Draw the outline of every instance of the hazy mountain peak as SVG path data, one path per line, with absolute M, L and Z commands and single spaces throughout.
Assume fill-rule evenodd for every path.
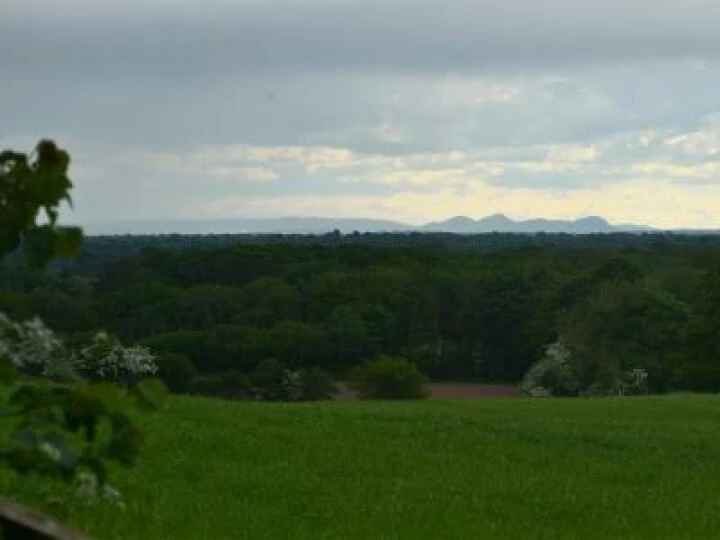
M 442 223 L 460 225 L 468 225 L 477 223 L 472 218 L 465 216 L 455 216 L 442 222 Z
M 602 217 L 598 216 L 588 216 L 573 220 L 556 220 L 542 218 L 516 221 L 501 213 L 496 213 L 475 221 L 464 216 L 458 216 L 439 222 L 431 223 L 422 227 L 421 230 L 437 232 L 445 232 L 469 234 L 496 232 L 531 233 L 543 232 L 552 233 L 586 234 L 593 233 L 608 233 L 623 230 L 638 230 L 640 227 L 632 228 L 627 226 L 621 227 L 615 227 Z
M 513 226 L 516 222 L 501 213 L 497 213 L 481 219 L 477 222 L 479 226 L 486 228 L 493 228 L 498 231 L 508 228 Z
M 496 221 L 513 222 L 514 222 L 512 219 L 508 218 L 505 214 L 501 213 L 496 213 L 481 219 L 489 221 L 490 220 Z
M 324 234 L 337 229 L 346 234 L 356 231 L 365 232 L 405 232 L 409 231 L 475 234 L 496 232 L 527 233 L 531 234 L 540 232 L 580 234 L 628 231 L 647 231 L 652 229 L 648 227 L 628 224 L 613 226 L 600 216 L 589 216 L 574 220 L 531 219 L 514 221 L 500 212 L 477 220 L 462 215 L 416 227 L 405 223 L 377 219 L 355 218 L 288 217 L 280 218 L 236 218 L 209 220 L 158 220 L 86 224 L 86 232 L 91 235 L 114 234 L 157 234 L 178 233 L 182 234 L 235 233 L 260 234 L 264 233 L 287 234 Z
M 609 222 L 602 217 L 598 216 L 588 216 L 586 217 L 580 218 L 575 221 L 575 223 L 582 224 L 591 225 L 606 226 L 610 226 Z

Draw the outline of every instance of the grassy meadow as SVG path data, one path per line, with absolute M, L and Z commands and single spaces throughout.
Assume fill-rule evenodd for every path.
M 472 401 L 376 402 L 333 402 L 318 404 L 278 404 L 236 403 L 184 397 L 173 398 L 167 411 L 142 417 L 148 439 L 140 465 L 128 474 L 114 470 L 115 483 L 124 494 L 127 506 L 122 511 L 107 505 L 71 510 L 66 520 L 99 539 L 343 539 L 598 538 L 707 539 L 720 537 L 720 397 L 687 395 L 652 398 L 571 400 L 521 399 Z M 5 476 L 1 480 L 1 492 L 40 506 L 37 485 Z

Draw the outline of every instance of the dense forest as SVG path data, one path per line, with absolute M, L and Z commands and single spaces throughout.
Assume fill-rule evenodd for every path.
M 389 248 L 438 248 L 455 251 L 486 253 L 522 248 L 553 248 L 590 250 L 607 249 L 664 249 L 674 247 L 694 250 L 720 246 L 720 234 L 687 234 L 666 232 L 638 233 L 588 234 L 577 235 L 561 233 L 550 234 L 541 232 L 534 234 L 509 233 L 466 234 L 409 232 L 405 233 L 365 233 L 341 234 L 336 232 L 323 235 L 279 234 L 189 234 L 91 236 L 86 238 L 84 247 L 77 260 L 53 263 L 56 268 L 72 269 L 79 268 L 98 271 L 112 261 L 140 254 L 147 247 L 175 250 L 181 249 L 216 249 L 241 245 L 292 245 L 315 246 L 356 245 Z
M 334 234 L 322 236 L 149 236 L 89 237 L 75 262 L 56 264 L 43 272 L 30 269 L 19 259 L 6 262 L 0 272 L 0 310 L 19 320 L 37 315 L 71 343 L 81 341 L 101 327 L 126 342 L 147 345 L 156 355 L 175 389 L 182 391 L 194 378 L 249 373 L 262 361 L 273 357 L 291 368 L 319 367 L 342 379 L 353 367 L 381 355 L 405 356 L 434 380 L 519 382 L 531 366 L 543 358 L 549 345 L 562 341 L 582 360 L 582 375 L 587 385 L 617 372 L 640 368 L 647 371 L 649 391 L 685 390 L 720 391 L 720 351 L 716 334 L 720 326 L 720 238 L 713 236 L 685 236 L 665 234 L 558 235 Z

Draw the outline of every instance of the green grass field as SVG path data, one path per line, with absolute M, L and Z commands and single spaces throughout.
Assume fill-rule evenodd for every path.
M 585 400 L 543 400 L 430 401 L 414 403 L 245 404 L 175 397 L 166 411 L 143 418 L 148 440 L 141 464 L 129 474 L 115 478 L 128 503 L 124 511 L 101 505 L 90 510 L 72 512 L 67 520 L 99 539 L 233 539 L 354 539 L 593 538 L 720 539 L 720 397 L 672 396 L 660 398 Z M 34 484 L 13 482 L 4 477 L 1 491 L 30 503 L 39 501 Z

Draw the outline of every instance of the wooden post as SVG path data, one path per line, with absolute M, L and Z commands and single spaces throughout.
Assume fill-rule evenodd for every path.
M 43 515 L 36 511 L 4 498 L 0 498 L 0 537 L 4 540 L 91 540 L 90 538 L 71 528 L 63 525 Z

